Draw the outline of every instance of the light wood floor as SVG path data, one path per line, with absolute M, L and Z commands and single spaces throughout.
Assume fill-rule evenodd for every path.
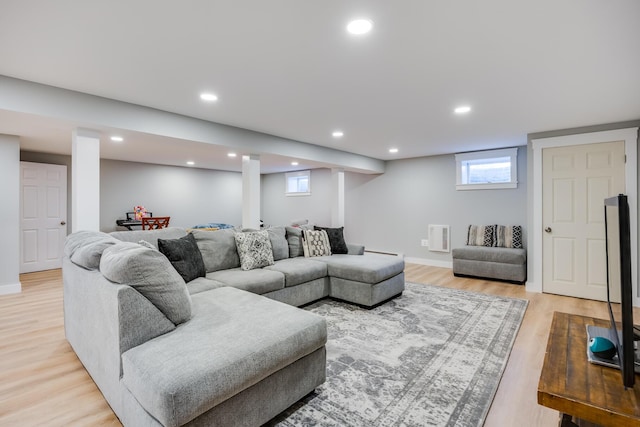
M 62 282 L 60 269 L 21 275 L 23 290 L 21 294 L 0 296 L 0 426 L 120 426 L 119 422 L 64 338 L 62 303 Z M 429 284 L 526 299 L 529 305 L 496 396 L 484 426 L 497 427 L 516 425 L 531 426 L 557 426 L 558 412 L 537 405 L 537 387 L 553 311 L 561 311 L 607 318 L 605 303 L 545 294 L 527 293 L 522 286 L 482 280 L 454 277 L 449 269 L 408 264 L 405 271 L 407 281 Z

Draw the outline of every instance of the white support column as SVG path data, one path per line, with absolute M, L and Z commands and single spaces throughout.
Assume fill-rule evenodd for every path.
M 80 128 L 73 131 L 72 136 L 72 232 L 80 230 L 88 230 L 99 231 L 100 225 L 99 215 L 100 211 L 100 134 L 96 131 Z
M 20 248 L 20 141 L 18 136 L 0 135 L 0 171 L 2 171 L 2 178 L 0 182 L 0 220 L 0 232 L 3 241 L 0 247 L 0 295 L 21 292 L 21 286 L 19 278 Z
M 345 210 L 345 184 L 344 169 L 332 169 L 332 208 L 331 212 L 332 216 L 332 227 L 340 227 L 344 226 Z
M 260 225 L 260 157 L 257 155 L 244 155 L 242 158 L 242 181 L 243 200 L 242 213 L 242 227 L 245 228 L 259 229 Z

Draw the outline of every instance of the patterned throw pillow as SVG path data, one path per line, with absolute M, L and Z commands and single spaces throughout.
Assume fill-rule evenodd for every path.
M 474 225 L 470 225 L 468 230 L 467 245 L 474 246 L 487 246 L 489 247 L 494 246 L 494 242 L 496 226 L 494 225 L 480 226 Z
M 250 270 L 267 266 L 274 264 L 273 252 L 268 232 L 264 231 L 241 232 L 235 233 L 235 239 L 242 270 Z
M 513 248 L 523 248 L 522 237 L 522 226 L 508 226 L 496 225 L 496 237 L 495 241 L 494 246 L 498 247 Z
M 303 230 L 303 241 L 304 257 L 310 257 L 331 255 L 331 248 L 326 230 Z
M 321 227 L 315 226 L 314 229 L 317 230 L 325 230 L 327 233 L 331 249 L 331 254 L 348 254 L 348 247 L 344 239 L 343 231 L 344 227 L 335 228 Z

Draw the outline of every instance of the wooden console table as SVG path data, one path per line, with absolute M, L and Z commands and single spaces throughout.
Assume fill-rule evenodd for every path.
M 636 384 L 634 388 L 625 390 L 619 370 L 589 363 L 587 359 L 587 342 L 586 325 L 608 327 L 610 323 L 606 320 L 558 312 L 555 312 L 552 323 L 538 388 L 538 403 L 585 421 L 604 426 L 640 426 L 640 375 L 636 375 Z

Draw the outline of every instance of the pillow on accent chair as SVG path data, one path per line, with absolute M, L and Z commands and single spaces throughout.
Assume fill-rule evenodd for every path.
M 331 255 L 331 248 L 327 233 L 325 230 L 303 230 L 303 248 L 305 257 L 311 257 Z
M 468 230 L 467 245 L 474 246 L 485 246 L 489 247 L 494 246 L 494 242 L 495 236 L 496 225 L 480 226 L 474 225 L 470 225 Z
M 499 247 L 512 248 L 516 248 L 520 249 L 523 248 L 522 237 L 522 226 L 508 226 L 496 225 L 496 231 L 495 233 L 496 237 L 494 242 L 494 246 Z
M 167 257 L 173 266 L 183 279 L 187 283 L 199 277 L 206 277 L 206 272 L 204 262 L 200 251 L 193 235 L 190 233 L 185 236 L 178 239 L 158 239 L 158 250 Z
M 268 232 L 264 230 L 263 231 L 239 232 L 235 234 L 235 238 L 237 249 L 240 259 L 241 269 L 246 271 L 267 266 L 274 264 L 273 252 Z
M 343 231 L 344 227 L 334 228 L 322 227 L 314 226 L 315 230 L 323 230 L 327 232 L 332 254 L 348 254 L 348 248 L 346 243 L 344 239 Z

